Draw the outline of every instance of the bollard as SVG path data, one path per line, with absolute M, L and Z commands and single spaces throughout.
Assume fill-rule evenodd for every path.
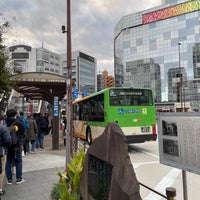
M 172 187 L 168 187 L 167 186 L 166 191 L 167 200 L 176 200 L 174 198 L 176 195 L 176 189 Z

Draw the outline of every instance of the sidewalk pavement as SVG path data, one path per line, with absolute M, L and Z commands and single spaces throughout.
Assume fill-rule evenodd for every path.
M 1 200 L 50 200 L 50 194 L 53 184 L 58 182 L 59 178 L 56 172 L 56 167 L 62 171 L 64 171 L 65 167 L 66 157 L 65 158 L 66 153 L 66 149 L 63 144 L 63 140 L 61 137 L 59 142 L 60 150 L 52 150 L 52 135 L 46 135 L 44 142 L 44 151 L 37 150 L 35 154 L 30 154 L 23 157 L 23 178 L 27 181 L 19 185 L 14 182 L 15 180 L 15 174 L 13 177 L 13 185 L 7 185 L 6 180 L 6 176 L 4 180 L 4 184 L 3 188 L 7 191 L 3 196 L 1 196 Z

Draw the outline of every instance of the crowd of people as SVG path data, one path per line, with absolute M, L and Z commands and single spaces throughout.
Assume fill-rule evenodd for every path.
M 49 127 L 49 116 L 46 112 L 44 116 L 40 113 L 28 114 L 26 119 L 23 112 L 18 113 L 15 109 L 8 109 L 5 115 L 0 114 L 0 196 L 4 194 L 5 190 L 3 188 L 3 180 L 6 175 L 7 184 L 13 184 L 13 170 L 15 167 L 15 174 L 16 178 L 15 180 L 16 184 L 20 184 L 26 181 L 22 177 L 22 155 L 35 154 L 37 149 L 43 151 L 44 151 L 44 136 L 49 133 L 50 128 Z M 14 127 L 17 136 L 17 140 L 16 144 L 12 144 L 12 135 L 10 131 L 9 127 Z

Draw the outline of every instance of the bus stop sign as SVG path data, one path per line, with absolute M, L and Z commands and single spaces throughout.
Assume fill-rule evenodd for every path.
M 82 97 L 84 97 L 88 96 L 88 94 L 87 90 L 83 90 L 82 93 Z
M 79 89 L 75 88 L 73 90 L 73 99 L 77 99 L 78 97 L 78 90 Z

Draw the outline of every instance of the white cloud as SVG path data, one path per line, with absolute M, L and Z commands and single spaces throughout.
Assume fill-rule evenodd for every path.
M 72 46 L 72 50 L 79 50 L 89 54 L 92 56 L 97 58 L 98 71 L 102 71 L 106 68 L 109 72 L 109 74 L 113 74 L 113 43 L 114 27 L 122 16 L 129 14 L 162 4 L 160 0 L 139 0 L 141 1 L 133 0 L 103 0 L 99 1 L 95 0 L 71 0 L 71 6 Z M 44 43 L 44 47 L 57 53 L 64 53 L 66 50 L 66 35 L 62 34 L 61 27 L 62 25 L 66 25 L 66 1 L 58 0 L 55 4 L 55 1 L 43 0 L 33 0 L 29 1 L 23 0 L 0 0 L 0 13 L 4 15 L 8 19 L 10 19 L 13 28 L 7 36 L 7 45 L 24 44 L 34 47 L 40 47 Z M 15 17 L 15 22 L 11 19 Z

